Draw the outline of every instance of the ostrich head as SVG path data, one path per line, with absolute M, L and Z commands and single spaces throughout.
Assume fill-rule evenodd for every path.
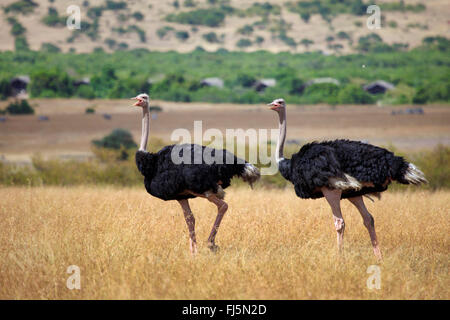
M 273 110 L 277 112 L 283 111 L 286 106 L 284 99 L 280 98 L 273 100 L 269 105 L 271 110 Z
M 147 94 L 143 93 L 135 97 L 131 98 L 133 100 L 138 100 L 132 105 L 134 106 L 141 107 L 145 108 L 146 106 L 148 109 L 149 103 L 149 97 Z

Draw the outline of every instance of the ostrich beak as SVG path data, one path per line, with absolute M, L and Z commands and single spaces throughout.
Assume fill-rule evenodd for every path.
M 273 102 L 269 104 L 268 105 L 270 110 L 277 110 L 275 109 L 279 107 L 279 105 Z
M 143 101 L 137 97 L 133 97 L 133 98 L 130 99 L 133 100 L 138 100 L 131 106 L 140 106 L 140 103 Z

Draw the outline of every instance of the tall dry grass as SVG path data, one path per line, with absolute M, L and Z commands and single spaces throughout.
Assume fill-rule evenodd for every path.
M 339 260 L 336 250 L 336 238 L 330 210 L 324 200 L 299 200 L 291 190 L 251 190 L 243 188 L 230 189 L 227 195 L 230 208 L 223 221 L 216 242 L 222 247 L 217 254 L 210 253 L 205 243 L 215 217 L 215 207 L 202 199 L 191 200 L 191 206 L 196 217 L 200 252 L 194 259 L 189 255 L 187 227 L 177 202 L 164 202 L 149 196 L 143 188 L 83 187 L 1 187 L 0 192 L 0 299 L 320 299 L 449 299 L 449 235 L 450 191 L 441 191 L 433 193 L 426 191 L 386 193 L 381 201 L 366 203 L 374 218 L 385 259 L 382 263 L 377 263 L 372 253 L 369 238 L 358 212 L 343 200 L 343 209 L 346 226 L 344 256 Z M 381 268 L 381 290 L 369 290 L 366 285 L 368 265 L 378 264 Z M 81 267 L 81 290 L 66 289 L 67 268 L 70 264 Z

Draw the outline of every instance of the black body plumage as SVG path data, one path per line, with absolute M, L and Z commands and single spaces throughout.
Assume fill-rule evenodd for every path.
M 151 153 L 144 151 L 136 151 L 136 164 L 138 169 L 145 178 L 144 182 L 146 190 L 152 195 L 163 200 L 178 200 L 192 198 L 196 196 L 185 192 L 188 190 L 198 194 L 203 194 L 207 191 L 217 193 L 219 185 L 224 189 L 228 187 L 233 176 L 242 176 L 245 170 L 246 162 L 228 151 L 220 149 L 214 149 L 203 146 L 192 144 L 186 144 L 182 145 L 173 145 L 167 146 L 156 153 Z M 186 163 L 177 163 L 172 161 L 172 152 L 182 158 L 185 152 L 189 152 L 190 162 Z M 223 161 L 216 161 L 212 163 L 205 161 L 204 154 Z M 195 159 L 200 159 L 200 163 L 196 164 Z
M 402 157 L 396 156 L 391 152 L 385 149 L 357 141 L 343 140 L 315 142 L 304 145 L 291 159 L 284 159 L 279 162 L 279 170 L 282 176 L 294 184 L 296 194 L 302 198 L 318 198 L 323 197 L 320 187 L 331 187 L 329 178 L 337 178 L 346 179 L 345 174 L 350 175 L 363 184 L 361 190 L 343 190 L 342 198 L 355 197 L 361 195 L 385 191 L 392 179 L 404 184 L 410 183 L 403 178 L 409 165 Z

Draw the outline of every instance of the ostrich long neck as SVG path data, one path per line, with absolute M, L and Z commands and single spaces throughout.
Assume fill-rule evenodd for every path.
M 277 144 L 276 151 L 276 155 L 275 155 L 277 164 L 278 163 L 284 159 L 283 152 L 285 142 L 286 134 L 286 110 L 287 109 L 283 108 L 282 109 L 278 114 L 279 114 L 279 138 Z
M 148 139 L 149 131 L 149 120 L 150 122 L 149 115 L 149 110 L 147 106 L 142 108 L 143 112 L 142 123 L 142 129 L 141 142 L 140 146 L 139 151 L 146 151 Z

